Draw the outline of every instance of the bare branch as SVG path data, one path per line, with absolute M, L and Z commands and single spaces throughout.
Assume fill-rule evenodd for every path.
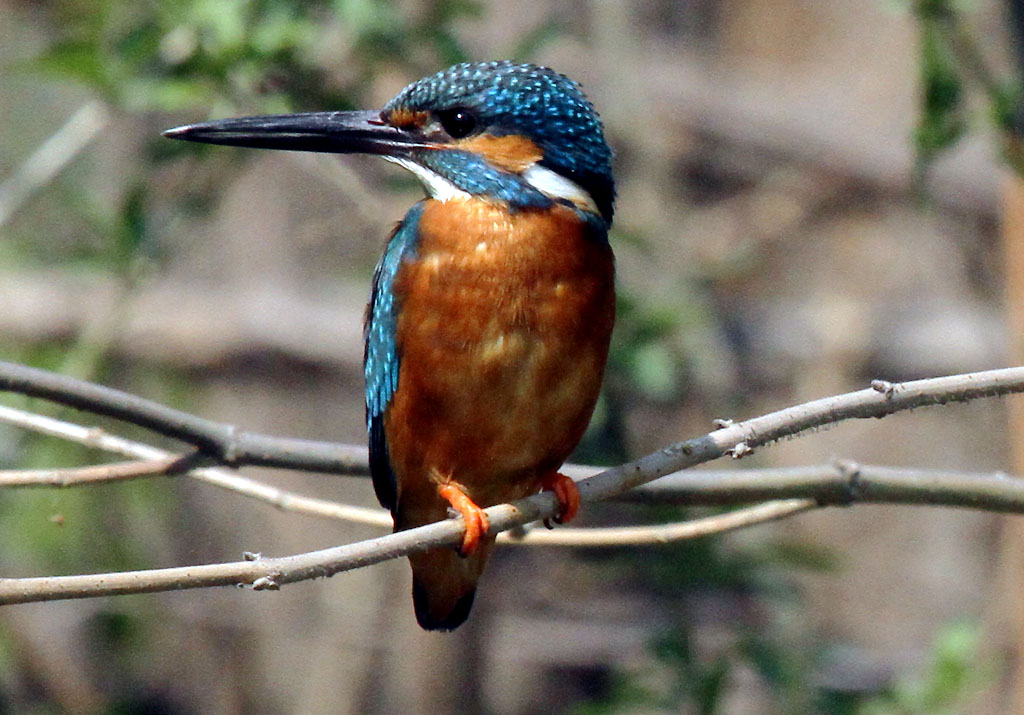
M 0 226 L 5 225 L 34 193 L 49 183 L 97 136 L 108 123 L 108 112 L 101 102 L 94 100 L 81 106 L 63 126 L 35 150 L 13 175 L 0 185 Z
M 353 506 L 296 494 L 223 469 L 206 467 L 191 469 L 185 473 L 188 477 L 271 505 L 284 511 L 378 526 L 391 527 L 390 517 L 382 510 Z M 102 429 L 85 427 L 61 420 L 31 413 L 0 405 L 0 421 L 45 434 L 135 459 L 149 461 L 179 459 L 174 454 L 158 448 L 111 434 Z
M 66 487 L 155 476 L 167 475 L 183 458 L 176 456 L 172 456 L 163 459 L 143 460 L 61 469 L 9 470 L 0 470 L 0 487 Z
M 872 388 L 802 404 L 739 423 L 722 422 L 722 428 L 698 438 L 677 443 L 635 461 L 602 472 L 579 482 L 582 501 L 589 502 L 611 498 L 659 477 L 729 454 L 742 455 L 779 438 L 850 418 L 878 417 L 912 408 L 1024 391 L 1024 367 L 998 370 L 895 384 L 876 382 Z M 229 563 L 110 574 L 36 578 L 0 579 L 0 604 L 172 590 L 245 583 L 256 589 L 275 589 L 284 584 L 326 576 L 433 548 L 452 547 L 461 543 L 465 522 L 459 517 L 361 542 L 293 556 Z M 939 485 L 923 483 L 889 486 L 866 483 L 860 470 L 853 470 L 839 493 L 825 491 L 835 495 L 835 503 L 850 504 L 862 494 L 886 494 L 887 500 L 908 503 L 930 503 L 927 494 L 935 492 L 939 503 L 950 503 Z M 554 516 L 558 508 L 555 496 L 544 492 L 512 504 L 497 505 L 486 509 L 493 534 Z M 1024 487 L 1018 487 L 1010 479 L 1000 479 L 972 482 L 972 490 L 956 505 L 974 507 L 1005 504 L 1005 511 L 1024 511 Z M 793 503 L 779 510 L 809 508 L 811 504 Z
M 249 586 L 256 590 L 277 590 L 284 584 L 324 577 L 443 545 L 454 546 L 461 542 L 462 521 L 449 520 L 349 545 L 281 558 L 259 558 L 238 562 L 105 574 L 36 578 L 0 579 L 0 605 L 139 593 L 147 593 L 226 585 Z M 814 507 L 811 500 L 789 500 L 766 504 L 732 513 L 678 525 L 669 539 L 653 539 L 634 530 L 631 541 L 615 542 L 633 544 L 656 543 L 725 531 L 784 517 Z M 506 528 L 533 512 L 533 507 L 521 513 L 511 504 L 487 509 L 494 528 L 494 518 L 500 517 L 499 528 Z M 603 529 L 594 531 L 607 532 L 620 530 Z
M 586 547 L 633 546 L 666 543 L 727 532 L 785 518 L 821 506 L 812 499 L 790 499 L 769 502 L 718 515 L 661 525 L 599 528 L 582 528 L 547 530 L 532 527 L 521 534 L 512 531 L 502 535 L 509 537 L 502 543 L 530 545 Z
M 117 390 L 35 368 L 0 361 L 0 390 L 18 393 L 41 398 L 78 409 L 132 423 L 168 437 L 191 444 L 215 462 L 231 466 L 255 465 L 342 474 L 363 473 L 368 457 L 365 448 L 308 440 L 282 438 L 245 431 L 234 426 L 208 420 Z
M 120 391 L 35 368 L 0 361 L 0 390 L 38 397 L 86 411 L 111 417 L 147 428 L 155 432 L 193 445 L 211 459 L 229 466 L 253 465 L 342 474 L 366 474 L 367 454 L 365 448 L 308 440 L 284 438 L 245 431 L 235 426 L 211 421 Z M 894 384 L 876 379 L 870 389 L 806 403 L 744 423 L 752 426 L 751 438 L 737 442 L 729 448 L 734 457 L 742 457 L 755 447 L 807 429 L 851 418 L 879 417 L 904 409 L 1024 391 L 1024 366 Z M 721 429 L 714 434 L 722 437 L 739 427 L 723 420 Z M 714 449 L 715 440 L 692 445 L 701 455 L 705 449 Z M 680 443 L 661 450 L 665 455 L 691 443 Z
M 853 418 L 877 418 L 896 412 L 924 406 L 968 401 L 979 398 L 1024 392 L 1024 368 L 1017 367 L 899 383 L 876 381 L 871 388 L 802 404 L 739 423 L 724 422 L 722 428 L 702 437 L 668 446 L 635 462 L 603 472 L 580 483 L 582 498 L 586 501 L 608 498 L 665 475 L 727 455 L 745 456 L 758 447 L 807 430 Z
M 761 501 L 765 499 L 810 498 L 822 506 L 841 506 L 859 503 L 875 503 L 961 507 L 1008 513 L 1024 513 L 1024 480 L 1002 472 L 980 473 L 864 465 L 848 460 L 840 460 L 831 465 L 749 470 L 702 470 L 670 475 L 621 495 L 621 499 L 635 502 L 709 506 Z
M 667 525 L 619 528 L 567 528 L 555 532 L 535 530 L 521 533 L 506 533 L 499 535 L 499 542 L 515 545 L 609 546 L 661 543 L 731 530 L 797 513 L 800 509 L 782 510 L 775 504 L 766 504 L 736 511 L 729 514 Z M 306 515 L 388 528 L 392 526 L 391 516 L 384 511 L 331 502 L 284 491 L 266 484 L 211 468 L 205 468 L 184 472 L 189 476 L 272 505 L 283 510 Z M 0 487 L 69 486 L 150 476 L 161 476 L 180 472 L 184 457 L 170 456 L 117 464 L 61 470 L 29 470 L 0 472 Z M 154 447 L 111 435 L 107 432 L 0 406 L 0 421 L 25 427 L 70 440 L 131 455 L 159 453 Z M 601 469 L 574 465 L 571 471 L 583 475 L 595 475 Z
M 538 530 L 499 534 L 499 542 L 511 545 L 551 545 L 585 547 L 662 543 L 727 531 L 785 517 L 803 510 L 794 507 L 798 499 L 787 508 L 787 502 L 770 503 L 736 511 L 729 514 L 664 525 L 620 528 L 569 528 L 556 531 Z M 391 517 L 384 511 L 310 498 L 213 468 L 185 471 L 186 475 L 295 513 L 388 528 L 392 526 Z M 151 476 L 161 476 L 180 472 L 184 457 L 170 455 L 162 458 L 63 470 L 28 470 L 0 472 L 0 487 L 21 487 L 70 486 Z M 132 455 L 160 452 L 151 446 L 116 437 L 102 430 L 84 428 L 71 423 L 0 406 L 0 421 L 24 427 L 92 446 Z M 599 468 L 571 464 L 567 471 L 582 477 L 600 473 Z M 677 492 L 661 492 L 674 502 L 680 498 Z M 657 499 L 658 494 L 646 496 L 648 500 Z M 817 505 L 808 501 L 805 508 Z
M 532 528 L 522 533 L 510 532 L 499 536 L 500 543 L 511 545 L 543 545 L 581 547 L 603 547 L 661 543 L 724 532 L 797 514 L 813 506 L 839 505 L 866 502 L 968 506 L 1006 512 L 1024 511 L 1024 484 L 1002 473 L 969 473 L 863 465 L 842 459 L 829 465 L 767 469 L 690 471 L 673 474 L 620 495 L 616 498 L 632 502 L 692 505 L 726 505 L 792 496 L 795 500 L 771 502 L 722 515 L 662 525 L 603 528 L 564 528 L 553 531 Z M 294 513 L 386 528 L 391 528 L 391 518 L 385 511 L 311 498 L 221 470 L 206 468 L 185 473 L 191 477 Z M 0 421 L 130 456 L 166 454 L 150 446 L 117 437 L 107 432 L 0 406 Z M 69 486 L 89 481 L 75 478 L 76 470 L 34 470 L 21 473 L 0 472 L 0 486 Z M 113 479 L 164 475 L 181 457 L 169 456 L 125 464 L 124 475 L 112 470 L 106 476 Z M 600 473 L 600 468 L 568 464 L 564 471 L 579 480 Z M 19 479 L 5 479 L 8 474 L 25 474 Z M 82 468 L 83 473 L 112 466 Z M 144 471 L 147 464 L 154 465 L 151 472 Z M 138 465 L 138 473 L 130 465 Z

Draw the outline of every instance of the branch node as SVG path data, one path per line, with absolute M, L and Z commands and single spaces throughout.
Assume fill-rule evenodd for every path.
M 886 380 L 877 379 L 870 381 L 871 388 L 877 392 L 884 394 L 887 399 L 891 399 L 895 393 L 897 388 L 896 384 Z
M 202 465 L 206 457 L 200 450 L 195 450 L 174 459 L 166 468 L 165 473 L 168 476 L 172 476 L 184 474 Z
M 262 591 L 266 590 L 271 591 L 275 591 L 280 590 L 280 585 L 277 580 L 277 579 L 280 574 L 275 573 L 260 577 L 253 581 L 252 585 L 253 591 Z
M 749 445 L 745 440 L 736 444 L 735 446 L 728 450 L 728 454 L 734 459 L 740 459 L 754 453 L 754 448 Z
M 838 504 L 842 506 L 849 506 L 861 500 L 860 484 L 861 472 L 860 464 L 852 460 L 835 460 L 834 465 L 839 475 L 843 481 L 843 496 Z
M 243 551 L 243 559 L 246 561 L 260 561 L 263 557 L 262 552 Z
M 734 425 L 734 420 L 727 418 L 717 418 L 712 421 L 712 425 L 715 430 L 725 429 Z
M 238 461 L 239 448 L 240 448 L 238 436 L 241 431 L 237 425 L 228 425 L 227 432 L 227 438 L 222 446 L 221 456 L 225 463 L 229 465 L 234 464 Z
M 90 447 L 96 448 L 106 435 L 106 431 L 100 427 L 89 427 L 82 442 L 83 444 Z

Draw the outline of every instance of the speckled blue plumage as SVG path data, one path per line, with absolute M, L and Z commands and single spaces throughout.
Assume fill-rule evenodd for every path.
M 606 222 L 611 223 L 614 197 L 610 150 L 604 139 L 602 124 L 595 110 L 576 82 L 548 68 L 505 61 L 459 64 L 409 85 L 387 104 L 385 112 L 401 108 L 430 111 L 463 107 L 473 111 L 491 135 L 521 134 L 532 139 L 543 151 L 542 165 L 568 177 L 590 192 Z
M 385 410 L 398 387 L 400 362 L 396 341 L 397 324 L 399 307 L 396 302 L 393 287 L 402 263 L 415 255 L 418 236 L 418 225 L 425 203 L 419 202 L 409 211 L 392 236 L 374 274 L 365 330 L 364 363 L 366 410 L 371 474 L 376 495 L 382 506 L 394 510 L 396 495 L 395 479 L 391 469 L 384 432 L 383 419 Z

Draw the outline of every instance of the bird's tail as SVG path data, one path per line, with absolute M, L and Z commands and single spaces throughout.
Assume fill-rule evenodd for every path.
M 478 582 L 494 543 L 494 537 L 483 536 L 471 555 L 463 557 L 452 547 L 434 549 L 409 556 L 413 579 L 412 591 L 416 617 L 420 626 L 426 630 L 451 630 L 462 624 L 469 616 Z M 445 519 L 448 512 L 448 504 L 439 498 L 431 501 L 399 500 L 395 514 L 395 532 Z
M 484 537 L 473 553 L 464 557 L 452 548 L 437 549 L 410 556 L 413 578 L 412 590 L 415 613 L 419 625 L 426 630 L 451 630 L 462 624 L 468 617 L 472 606 L 477 585 L 494 542 L 494 537 Z

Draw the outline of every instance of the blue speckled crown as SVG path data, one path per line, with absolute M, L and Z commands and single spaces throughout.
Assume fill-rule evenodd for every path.
M 532 139 L 545 154 L 541 164 L 575 181 L 590 192 L 606 221 L 611 222 L 614 196 L 610 150 L 605 141 L 599 116 L 576 82 L 548 68 L 530 64 L 518 64 L 508 61 L 459 64 L 409 85 L 387 104 L 385 112 L 401 108 L 430 111 L 458 107 L 471 109 L 491 134 L 522 134 Z

